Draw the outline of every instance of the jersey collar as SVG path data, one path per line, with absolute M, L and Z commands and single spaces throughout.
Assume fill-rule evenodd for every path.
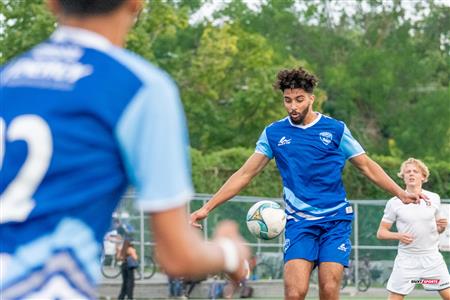
M 59 26 L 55 32 L 51 36 L 51 40 L 58 42 L 69 41 L 88 48 L 93 48 L 99 50 L 106 51 L 113 46 L 111 42 L 103 36 L 95 32 L 80 28 L 76 27 L 64 26 Z
M 287 118 L 291 126 L 303 129 L 306 129 L 315 125 L 321 119 L 322 115 L 321 113 L 317 112 L 315 112 L 317 116 L 316 117 L 312 122 L 306 125 L 299 125 L 292 123 L 292 122 L 289 116 Z

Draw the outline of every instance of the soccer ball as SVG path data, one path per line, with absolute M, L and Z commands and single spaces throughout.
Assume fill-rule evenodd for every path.
M 255 237 L 266 240 L 269 240 L 274 238 L 281 234 L 285 227 L 286 221 L 286 217 L 283 209 L 278 203 L 271 201 L 264 200 L 266 201 L 260 201 L 254 204 L 248 211 L 246 220 L 248 229 Z

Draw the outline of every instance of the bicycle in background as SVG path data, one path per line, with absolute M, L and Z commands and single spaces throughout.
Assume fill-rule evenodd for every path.
M 104 277 L 110 279 L 117 278 L 121 273 L 121 267 L 122 261 L 118 260 L 116 256 L 117 251 L 120 251 L 120 248 L 116 248 L 115 253 L 107 252 L 105 246 L 102 251 L 101 260 L 101 272 Z M 138 280 L 143 278 L 146 279 L 150 279 L 156 272 L 156 264 L 153 258 L 150 254 L 144 256 L 144 263 L 143 268 L 139 267 L 135 269 L 135 278 Z M 141 274 L 141 270 L 143 271 Z
M 272 253 L 274 254 L 266 253 L 263 256 L 263 253 L 259 253 L 253 257 L 250 263 L 250 267 L 251 271 L 250 280 L 262 280 L 283 279 L 283 274 L 284 264 L 282 255 L 279 253 Z
M 105 278 L 114 278 L 118 277 L 121 271 L 121 261 L 117 259 L 117 253 L 123 244 L 124 238 L 120 235 L 116 229 L 113 229 L 106 234 L 104 238 L 102 252 L 100 261 L 101 263 L 101 272 Z
M 100 262 L 101 260 L 101 273 L 106 278 L 117 278 L 121 273 L 121 265 L 122 261 L 117 259 L 117 254 L 122 247 L 125 237 L 132 238 L 135 231 L 133 227 L 125 220 L 129 217 L 128 213 L 113 213 L 113 225 L 111 230 L 104 236 L 103 247 Z M 149 279 L 156 273 L 156 263 L 150 254 L 145 254 L 143 262 L 143 268 L 139 267 L 135 269 L 135 279 Z M 133 242 L 131 243 L 135 245 L 139 243 Z
M 366 255 L 362 260 L 360 265 L 358 269 L 358 282 L 356 285 L 357 290 L 361 292 L 365 292 L 370 288 L 371 284 L 370 261 Z M 348 268 L 344 269 L 343 277 L 341 284 L 341 289 L 344 289 L 348 285 L 355 285 L 355 269 L 354 262 L 355 261 L 351 260 Z

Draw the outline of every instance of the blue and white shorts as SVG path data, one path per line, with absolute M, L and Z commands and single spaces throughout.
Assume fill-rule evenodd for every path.
M 297 259 L 302 259 L 314 262 L 316 266 L 323 262 L 334 262 L 342 264 L 344 267 L 348 267 L 349 259 L 351 251 L 351 246 L 350 237 L 352 229 L 352 220 L 338 220 L 317 222 L 311 221 L 296 221 L 291 219 L 287 222 L 285 234 L 284 259 L 285 263 L 290 260 Z

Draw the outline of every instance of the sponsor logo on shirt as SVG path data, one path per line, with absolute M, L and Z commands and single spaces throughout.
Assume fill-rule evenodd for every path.
M 439 284 L 440 280 L 441 279 L 420 279 L 418 280 L 411 280 L 411 283 L 418 284 Z
M 330 132 L 321 132 L 319 135 L 321 141 L 326 145 L 330 144 L 332 140 L 333 136 Z
M 347 250 L 347 248 L 345 244 L 344 243 L 340 245 L 337 249 L 341 251 L 346 252 Z
M 286 145 L 291 143 L 291 139 L 287 139 L 284 135 L 280 140 L 278 144 L 278 146 Z

